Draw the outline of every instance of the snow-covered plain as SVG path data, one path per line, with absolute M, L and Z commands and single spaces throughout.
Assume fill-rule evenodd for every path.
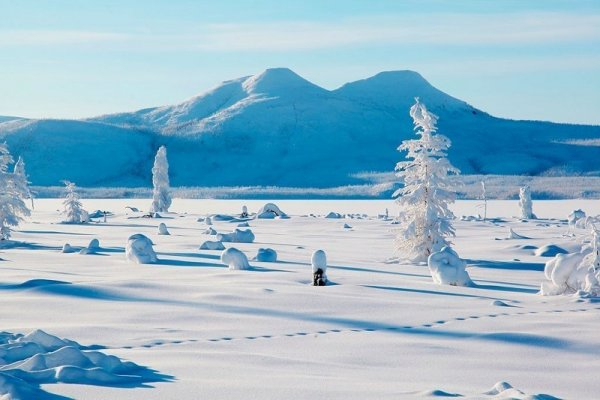
M 453 247 L 467 263 L 474 287 L 435 286 L 426 266 L 391 263 L 394 225 L 376 215 L 398 214 L 393 201 L 272 201 L 292 218 L 249 220 L 249 227 L 255 235 L 254 243 L 234 243 L 250 260 L 260 248 L 270 247 L 277 252 L 277 262 L 251 261 L 251 271 L 231 271 L 220 262 L 221 251 L 199 250 L 200 244 L 215 237 L 202 234 L 208 226 L 197 219 L 213 213 L 239 213 L 245 204 L 252 213 L 267 202 L 255 200 L 176 200 L 162 219 L 144 219 L 124 206 L 148 210 L 150 199 L 81 200 L 88 212 L 98 209 L 114 212 L 103 222 L 80 225 L 61 224 L 61 199 L 38 199 L 31 217 L 12 235 L 18 246 L 0 250 L 1 338 L 14 338 L 37 329 L 145 367 L 137 381 L 108 381 L 102 386 L 94 379 L 45 379 L 40 389 L 67 398 L 98 399 L 394 399 L 461 395 L 472 399 L 499 398 L 548 399 L 552 398 L 593 399 L 600 393 L 597 371 L 600 367 L 600 302 L 572 297 L 545 297 L 537 295 L 547 257 L 534 256 L 534 249 L 551 243 L 571 252 L 578 249 L 586 232 L 578 229 L 575 237 L 568 237 L 567 214 L 580 207 L 589 215 L 600 214 L 600 201 L 586 200 L 534 201 L 532 210 L 540 219 L 520 222 L 517 201 L 489 201 L 487 214 L 491 221 L 454 221 L 457 233 Z M 128 262 L 124 255 L 127 238 L 139 232 L 152 240 L 159 262 L 141 265 Z M 312 287 L 311 253 L 318 248 L 327 252 L 329 287 Z M 95 237 L 101 246 L 94 254 L 61 253 L 64 243 L 83 248 Z M 460 201 L 452 207 L 457 217 L 479 213 L 478 201 Z M 239 222 L 213 220 L 213 228 L 220 233 L 233 232 Z M 354 216 L 341 219 L 322 218 L 331 211 Z M 14 381 L 5 377 L 0 364 L 0 389 Z M 157 226 L 165 222 L 171 235 L 158 235 Z M 527 239 L 507 239 L 509 227 Z

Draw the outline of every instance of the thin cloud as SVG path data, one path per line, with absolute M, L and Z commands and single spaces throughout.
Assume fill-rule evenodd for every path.
M 75 45 L 89 43 L 99 43 L 116 50 L 242 52 L 257 51 L 274 52 L 305 51 L 369 45 L 428 45 L 473 46 L 543 45 L 600 42 L 600 15 L 592 14 L 544 12 L 531 13 L 463 14 L 440 13 L 375 16 L 329 21 L 288 21 L 212 24 L 197 27 L 183 26 L 179 32 L 131 32 L 125 33 L 70 30 L 0 30 L 0 47 L 17 46 L 36 46 Z

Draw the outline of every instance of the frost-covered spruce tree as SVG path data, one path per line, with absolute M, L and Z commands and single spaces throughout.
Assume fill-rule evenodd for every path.
M 30 213 L 23 200 L 23 196 L 18 187 L 17 179 L 14 173 L 9 172 L 8 167 L 13 161 L 6 144 L 0 143 L 0 240 L 8 240 L 11 235 L 11 227 L 17 226 L 22 221 L 23 217 L 28 216 Z
M 153 178 L 153 200 L 151 208 L 151 212 L 167 212 L 171 204 L 170 187 L 169 183 L 167 154 L 165 146 L 161 146 L 157 152 L 152 170 Z
M 536 219 L 536 217 L 532 210 L 532 205 L 531 192 L 530 187 L 526 185 L 520 188 L 519 195 L 519 205 L 521 212 L 521 219 Z
M 30 182 L 28 181 L 28 177 L 25 170 L 25 163 L 23 159 L 19 156 L 17 161 L 14 166 L 13 172 L 15 183 L 16 188 L 19 192 L 21 194 L 21 198 L 26 199 L 30 199 L 32 210 L 34 207 L 33 198 L 33 194 L 29 186 Z
M 460 173 L 458 169 L 451 165 L 445 155 L 451 143 L 447 137 L 435 134 L 436 130 L 437 116 L 429 112 L 417 97 L 416 102 L 410 109 L 410 114 L 413 119 L 418 139 L 406 140 L 398 147 L 398 151 L 407 151 L 407 161 L 399 162 L 396 167 L 396 174 L 404 186 L 396 191 L 393 196 L 400 207 L 396 240 L 396 252 L 401 258 L 415 262 L 426 262 L 430 254 L 440 251 L 444 247 L 449 245 L 447 238 L 455 234 L 450 220 L 455 217 L 447 205 L 455 200 L 455 193 L 451 190 L 448 175 Z
M 67 218 L 62 222 L 72 224 L 77 224 L 84 223 L 88 222 L 88 213 L 84 210 L 80 201 L 80 198 L 76 190 L 77 189 L 75 183 L 65 180 L 64 182 L 66 189 L 66 196 L 63 202 L 64 210 L 63 212 Z

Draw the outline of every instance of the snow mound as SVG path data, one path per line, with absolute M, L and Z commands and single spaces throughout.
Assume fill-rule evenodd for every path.
M 65 243 L 61 251 L 63 253 L 72 253 L 77 252 L 77 249 L 73 247 L 68 243 Z
M 322 250 L 317 250 L 313 252 L 311 259 L 311 263 L 313 275 L 313 286 L 324 286 L 328 283 L 327 272 L 327 260 L 326 253 Z
M 217 234 L 217 240 L 222 242 L 243 243 L 252 243 L 256 237 L 250 229 L 243 230 L 237 229 L 233 233 Z
M 343 218 L 343 215 L 332 211 L 333 212 L 329 212 L 325 217 L 325 218 L 332 219 L 339 219 Z
M 586 214 L 583 210 L 579 209 L 572 211 L 568 216 L 567 222 L 568 220 L 569 227 L 579 227 L 577 223 L 581 220 L 585 221 L 586 215 Z
M 534 254 L 537 256 L 544 257 L 553 257 L 557 255 L 558 254 L 566 254 L 569 252 L 568 251 L 556 245 L 552 244 L 548 244 L 548 245 L 543 246 L 535 250 Z
M 26 335 L 0 332 L 0 351 L 2 362 L 0 368 L 0 399 L 64 399 L 64 397 L 54 395 L 41 389 L 39 385 L 54 383 L 73 383 L 77 384 L 114 386 L 131 385 L 138 386 L 145 382 L 165 380 L 154 373 L 148 373 L 147 369 L 132 362 L 122 360 L 114 356 L 97 351 L 92 351 L 74 341 L 59 338 L 40 330 L 36 330 Z
M 129 237 L 127 242 L 125 251 L 126 257 L 130 262 L 141 264 L 156 263 L 158 260 L 156 254 L 153 249 L 153 243 L 149 238 L 142 234 L 134 234 Z
M 503 301 L 499 300 L 493 300 L 491 304 L 492 306 L 505 307 L 512 307 Z
M 96 254 L 97 252 L 100 248 L 99 240 L 95 238 L 89 242 L 88 246 L 81 249 L 79 253 L 83 255 Z
M 541 394 L 527 395 L 522 391 L 515 388 L 507 382 L 498 382 L 488 391 L 483 393 L 484 395 L 493 396 L 494 399 L 503 400 L 501 399 L 522 400 L 558 400 L 558 398 L 547 394 Z
M 231 221 L 235 219 L 236 218 L 230 215 L 220 214 L 216 214 L 209 217 L 212 224 L 212 221 Z
M 261 207 L 257 213 L 256 218 L 261 219 L 273 219 L 276 217 L 282 217 L 287 218 L 287 214 L 284 213 L 278 206 L 273 203 L 267 203 L 262 207 Z
M 446 245 L 441 251 L 431 254 L 428 259 L 428 265 L 433 279 L 436 284 L 444 284 L 456 286 L 469 286 L 473 284 L 466 270 L 466 262 L 460 258 L 456 252 Z
M 204 250 L 224 250 L 225 248 L 222 242 L 218 241 L 205 241 L 200 247 L 199 249 Z
M 158 227 L 158 235 L 170 235 L 170 234 L 167 228 L 165 223 L 160 223 Z
M 212 218 L 210 217 L 206 217 L 204 220 L 205 224 L 209 226 L 212 225 Z
M 217 231 L 211 227 L 210 227 L 204 231 L 203 234 L 207 235 L 211 235 L 212 236 L 217 235 Z
M 546 262 L 544 270 L 546 281 L 543 281 L 541 285 L 540 294 L 545 296 L 560 295 L 570 295 L 577 294 L 581 296 L 600 296 L 600 269 L 593 269 L 599 262 L 597 253 L 588 247 L 584 247 L 579 253 L 561 254 L 557 254 L 553 259 Z
M 517 233 L 511 228 L 509 226 L 509 231 L 507 239 L 511 240 L 512 239 L 518 239 L 516 240 L 523 239 L 530 239 L 529 237 L 523 236 Z
M 241 223 L 240 223 L 236 226 L 239 227 L 249 227 L 249 226 L 248 222 L 243 222 Z
M 352 226 L 348 225 L 350 224 L 344 223 L 343 228 L 344 229 L 352 229 Z
M 259 249 L 255 258 L 257 261 L 264 262 L 273 262 L 277 261 L 277 255 L 276 251 L 270 248 L 259 248 Z
M 245 254 L 239 250 L 235 248 L 227 248 L 221 255 L 221 262 L 228 266 L 230 270 L 244 270 L 251 269 L 247 258 Z
M 464 215 L 460 217 L 461 221 L 473 222 L 474 221 L 481 221 L 483 220 L 481 216 L 479 215 Z

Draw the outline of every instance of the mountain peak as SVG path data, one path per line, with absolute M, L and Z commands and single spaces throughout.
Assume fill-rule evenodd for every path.
M 250 77 L 244 81 L 243 86 L 246 92 L 250 94 L 262 94 L 279 96 L 285 94 L 302 94 L 307 92 L 313 94 L 317 91 L 325 91 L 325 90 L 303 78 L 288 68 L 269 68 L 261 73 Z

